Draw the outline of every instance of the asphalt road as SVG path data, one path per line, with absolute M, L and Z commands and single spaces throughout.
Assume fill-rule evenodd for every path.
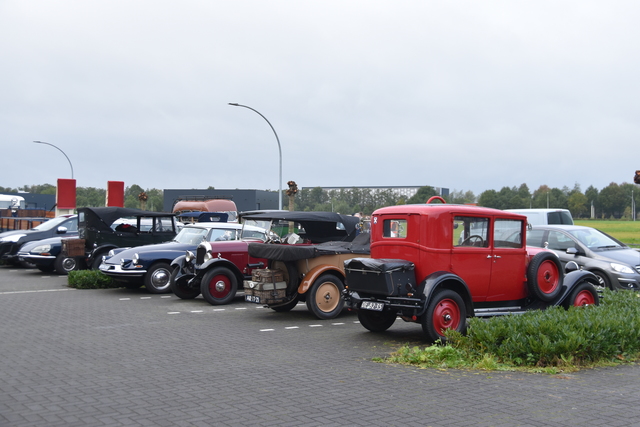
M 143 290 L 74 290 L 66 287 L 66 277 L 42 274 L 37 270 L 0 267 L 0 361 L 0 426 L 482 426 L 640 426 L 640 366 L 630 366 L 591 370 L 565 375 L 545 375 L 514 373 L 424 369 L 372 362 L 373 357 L 386 355 L 402 342 L 420 343 L 420 326 L 399 321 L 383 335 L 366 332 L 351 312 L 329 321 L 316 320 L 302 304 L 289 313 L 279 313 L 243 302 L 241 298 L 226 306 L 211 306 L 200 298 L 188 302 L 171 295 L 152 295 Z

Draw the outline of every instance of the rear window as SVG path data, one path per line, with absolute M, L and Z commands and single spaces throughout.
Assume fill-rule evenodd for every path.
M 383 225 L 383 237 L 392 238 L 406 238 L 407 234 L 407 220 L 391 219 L 393 220 L 384 220 Z
M 559 211 L 555 212 L 549 212 L 547 215 L 547 223 L 551 225 L 552 224 L 558 224 L 573 225 L 573 221 L 571 216 L 568 212 L 564 211 Z

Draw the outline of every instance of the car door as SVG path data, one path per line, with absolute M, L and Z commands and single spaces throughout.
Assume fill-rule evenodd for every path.
M 493 223 L 491 246 L 491 281 L 487 301 L 519 300 L 526 296 L 526 290 L 525 281 L 526 273 L 525 269 L 526 249 L 522 238 L 525 228 L 523 221 L 506 218 L 496 218 Z
M 491 272 L 493 261 L 492 250 L 489 246 L 489 230 L 490 218 L 484 217 L 458 215 L 453 218 L 453 238 L 451 254 L 451 271 L 461 277 L 470 289 L 474 301 L 478 302 L 486 300 L 491 280 Z

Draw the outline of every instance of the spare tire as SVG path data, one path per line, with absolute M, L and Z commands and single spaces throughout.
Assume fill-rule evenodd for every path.
M 533 257 L 527 269 L 527 286 L 530 294 L 540 300 L 546 302 L 550 302 L 559 296 L 562 290 L 564 276 L 562 272 L 562 267 L 558 256 L 552 252 L 540 252 Z

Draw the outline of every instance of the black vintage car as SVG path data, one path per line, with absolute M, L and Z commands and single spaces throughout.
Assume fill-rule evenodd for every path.
M 172 213 L 143 211 L 144 210 L 115 207 L 92 208 L 87 207 L 78 209 L 78 227 L 79 239 L 74 240 L 75 246 L 67 256 L 78 256 L 78 249 L 85 257 L 86 264 L 89 268 L 97 269 L 102 261 L 102 257 L 107 255 L 111 249 L 138 246 L 169 241 L 173 239 L 179 230 L 179 224 Z

